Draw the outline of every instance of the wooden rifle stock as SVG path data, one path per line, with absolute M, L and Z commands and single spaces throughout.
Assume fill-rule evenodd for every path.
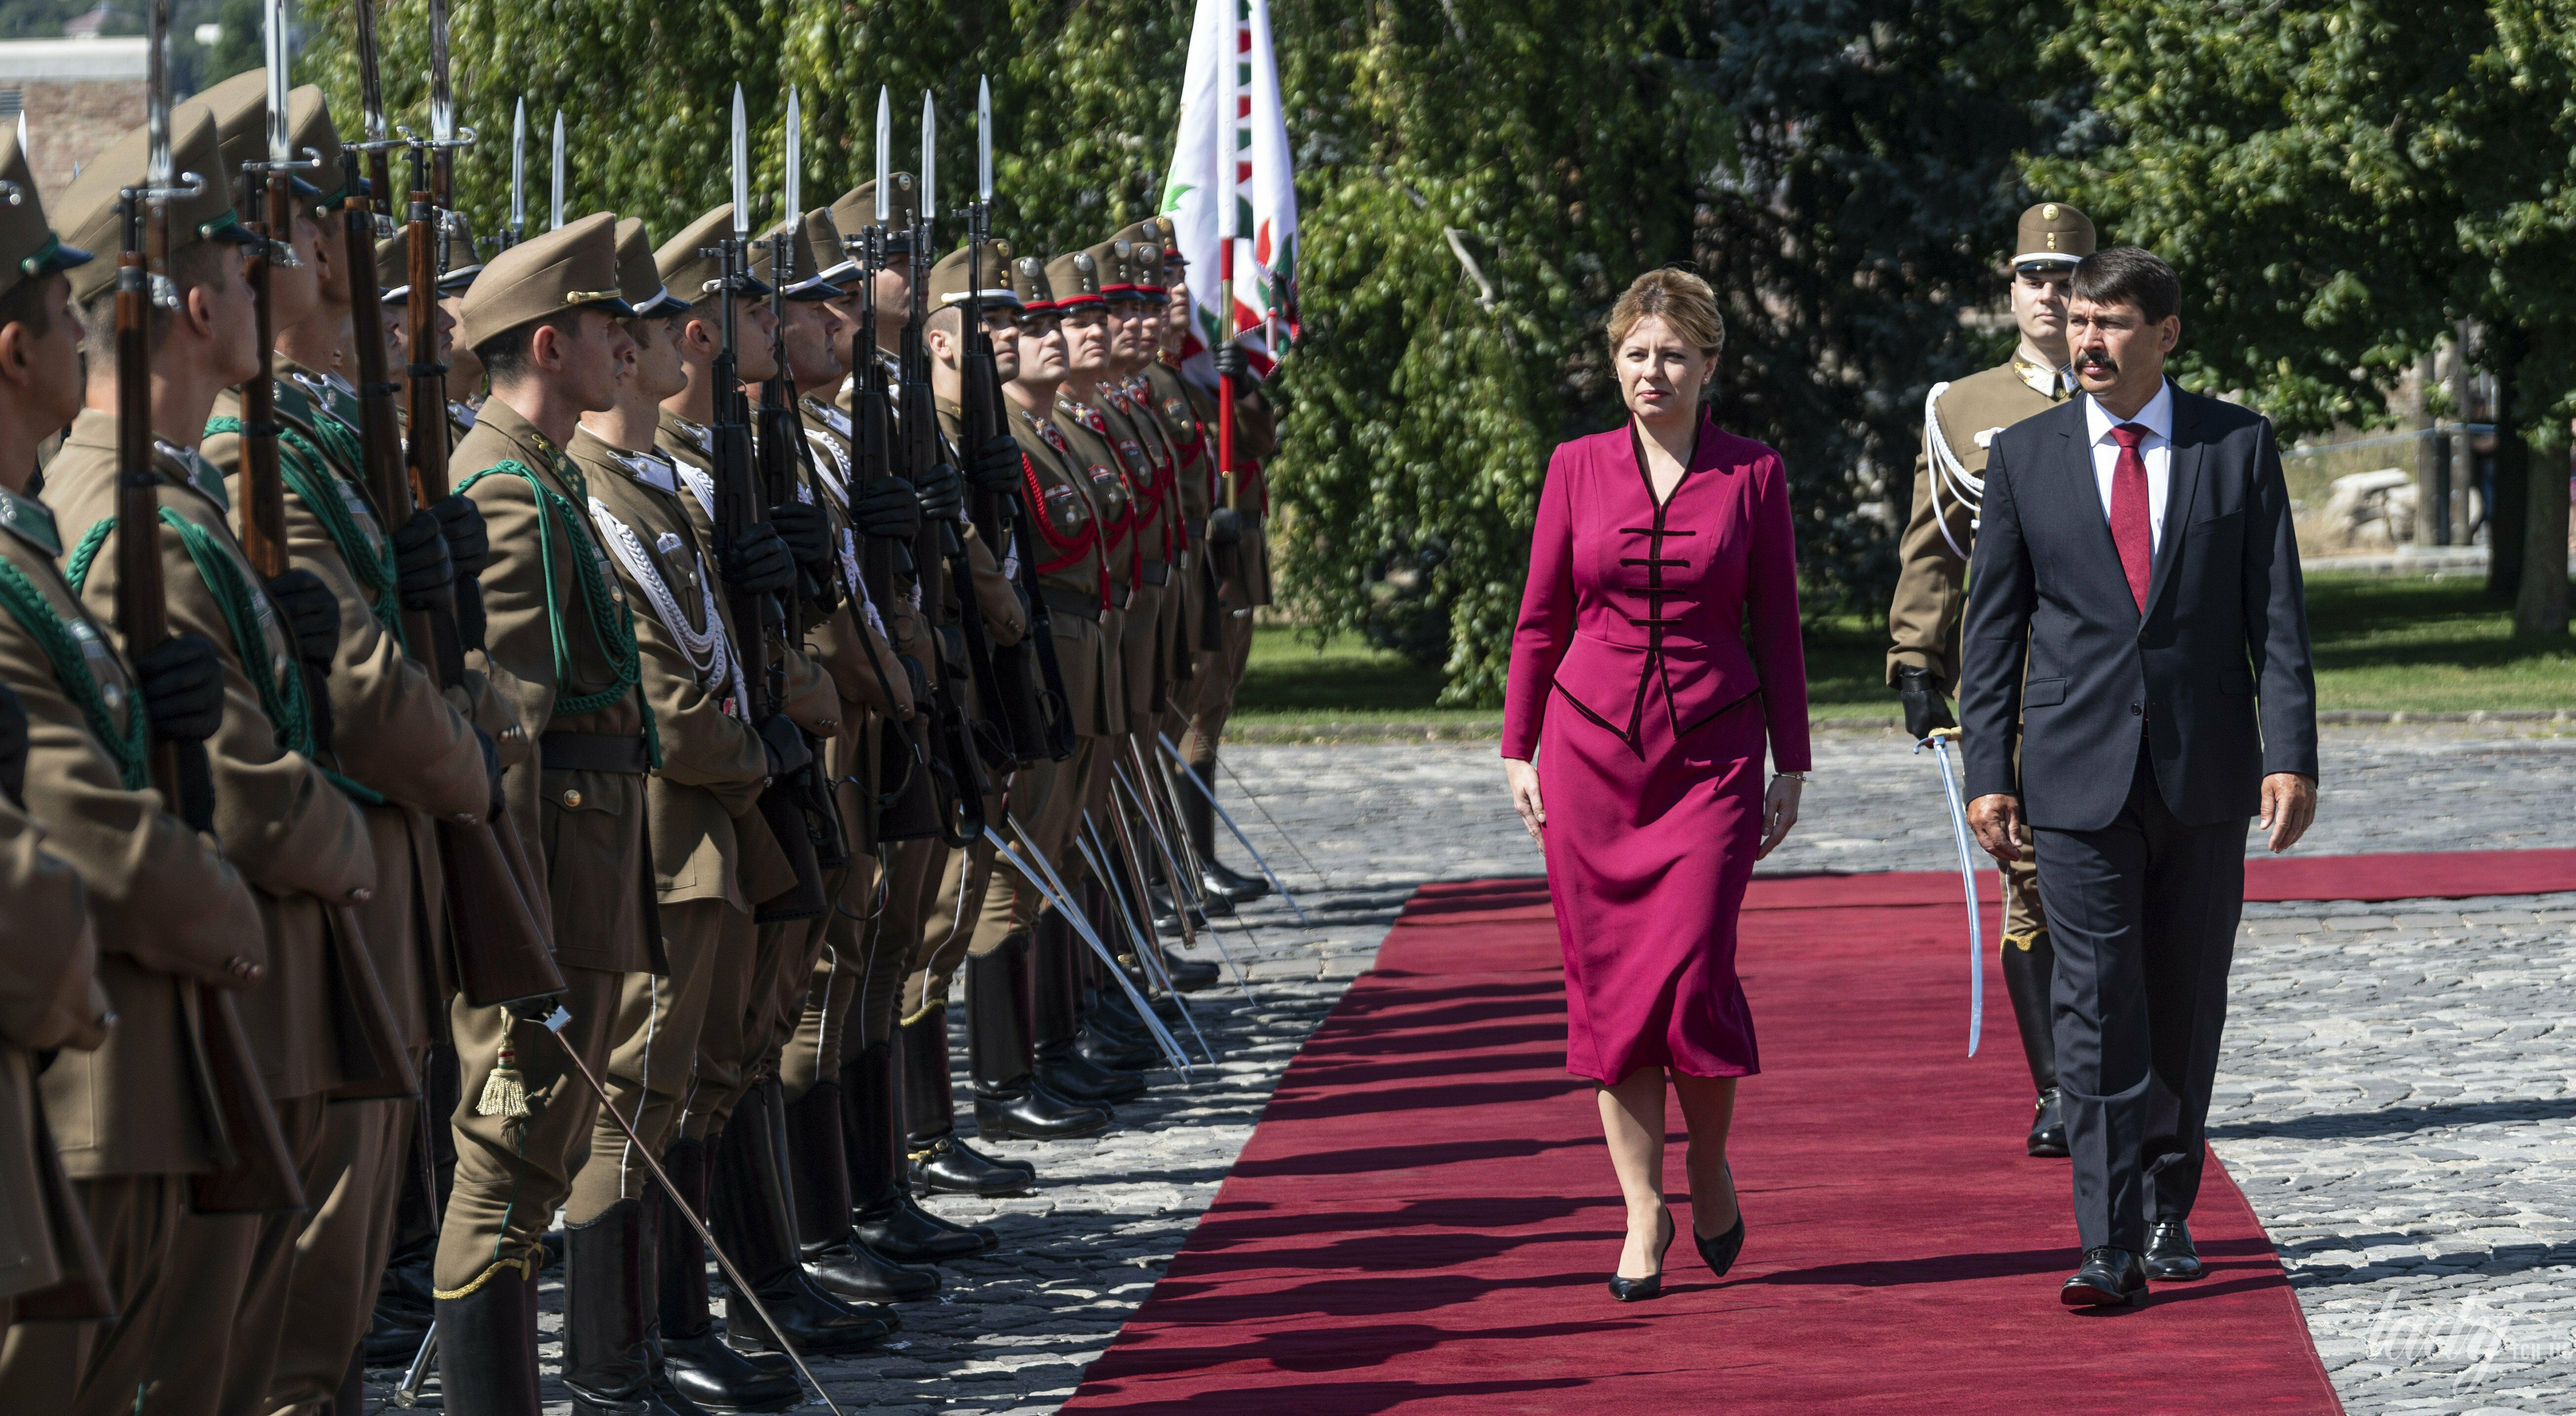
M 915 657 L 897 652 L 917 709 L 909 723 L 887 723 L 881 737 L 871 838 L 880 843 L 937 836 L 941 815 L 930 782 L 929 727 L 931 706 L 928 673 Z M 872 300 L 862 303 L 861 327 L 853 341 L 853 497 L 892 474 L 893 446 L 890 397 L 884 364 L 877 347 L 877 317 Z M 894 606 L 895 541 L 880 536 L 861 539 L 860 576 L 870 601 L 881 606 Z M 872 233 L 862 288 L 872 288 L 877 265 Z
M 190 1179 L 192 1209 L 202 1213 L 294 1211 L 305 1207 L 300 1181 L 265 1089 L 262 1072 L 227 991 L 199 982 L 183 994 L 183 1010 L 189 1015 L 192 1073 L 215 1165 Z M 169 639 L 160 545 L 158 476 L 153 467 L 148 338 L 151 263 L 145 251 L 146 197 L 129 192 L 115 294 L 118 398 L 117 622 L 129 656 L 139 658 Z M 152 756 L 153 782 L 193 830 L 212 832 L 212 774 L 205 744 L 155 738 Z M 151 245 L 166 250 L 166 235 L 155 230 Z
M 946 598 L 936 578 L 944 565 L 954 586 L 956 566 L 944 556 L 943 535 L 953 536 L 953 530 L 925 517 L 912 547 L 921 614 L 931 647 L 929 722 L 937 838 L 956 850 L 981 840 L 984 785 L 981 757 L 961 692 L 950 671 L 946 642 Z M 939 463 L 937 420 L 925 340 L 927 264 L 926 222 L 914 232 L 911 256 L 911 310 L 901 339 L 902 383 L 899 419 L 904 469 L 915 483 Z M 975 614 L 971 576 L 958 592 L 964 614 Z M 938 800 L 938 789 L 944 781 L 947 800 Z

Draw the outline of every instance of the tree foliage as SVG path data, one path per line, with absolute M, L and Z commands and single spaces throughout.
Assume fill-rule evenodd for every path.
M 2033 161 L 2032 180 L 2059 187 L 2174 263 L 2188 293 L 2183 377 L 2203 387 L 2239 391 L 2294 432 L 2383 419 L 2397 372 L 2468 318 L 2488 330 L 2479 350 L 2507 393 L 2494 520 L 2499 588 L 2512 591 L 2526 545 L 2556 561 L 2566 542 L 2566 478 L 2520 476 L 2528 443 L 2558 453 L 2576 410 L 2576 196 L 2571 196 L 2571 151 L 2576 151 L 2576 2 L 2533 0 L 2431 5 L 2395 0 L 2085 0 L 2052 48 L 2089 69 L 2108 140 L 2085 152 Z M 2519 626 L 2565 631 L 2566 579 L 2548 574 L 2523 587 Z

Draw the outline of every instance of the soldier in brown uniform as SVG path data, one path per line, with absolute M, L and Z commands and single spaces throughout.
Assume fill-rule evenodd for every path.
M 483 658 L 500 670 L 521 722 L 539 744 L 540 771 L 509 774 L 508 806 L 547 886 L 567 1020 L 558 1035 L 597 1073 L 608 1064 L 627 974 L 659 969 L 644 781 L 659 752 L 640 676 L 632 612 L 589 519 L 587 478 L 564 452 L 583 413 L 612 407 L 621 363 L 632 351 L 616 274 L 613 217 L 597 213 L 497 255 L 464 296 L 460 337 L 490 372 L 494 389 L 472 431 L 451 455 L 451 484 L 483 510 L 492 556 L 480 578 L 487 621 Z M 542 1234 L 589 1152 L 598 1101 L 537 1020 L 458 1002 L 451 1012 L 464 1098 L 453 1120 L 458 1156 L 434 1272 L 447 1409 L 472 1415 L 529 1416 L 537 1410 L 533 1323 Z M 566 1221 L 586 1224 L 598 1214 L 575 1207 Z
M 291 569 L 263 585 L 234 536 L 223 475 L 196 451 L 218 391 L 257 370 L 255 314 L 239 248 L 256 239 L 234 219 L 227 183 L 212 179 L 201 196 L 174 204 L 171 273 L 184 296 L 151 360 L 165 590 L 172 626 L 207 635 L 223 653 L 228 678 L 223 729 L 209 744 L 218 830 L 227 856 L 255 886 L 270 949 L 269 973 L 242 1001 L 243 1018 L 298 1171 L 313 1174 L 323 1145 L 325 1105 L 334 1089 L 364 1080 L 343 1062 L 359 1044 L 356 1019 L 340 1013 L 334 972 L 355 963 L 371 975 L 352 908 L 371 899 L 377 876 L 372 842 L 352 795 L 369 794 L 318 762 L 307 687 L 337 656 L 341 610 L 329 588 L 309 570 Z M 191 1296 L 194 1339 L 154 1353 L 155 1371 L 170 1383 L 155 1408 L 177 1411 L 242 1409 L 263 1400 L 285 1313 L 299 1214 L 193 1215 L 182 1221 L 166 1277 Z M 119 510 L 113 298 L 104 262 L 73 277 L 90 335 L 88 405 L 47 470 L 47 497 L 74 546 L 70 577 L 101 614 L 116 605 L 117 557 L 98 553 Z M 73 240 L 114 241 L 121 220 L 120 189 L 141 179 L 148 139 L 139 129 L 86 169 L 65 200 Z M 201 107 L 173 115 L 178 170 L 220 173 L 216 123 Z
M 802 1351 L 857 1351 L 880 1341 L 894 1327 L 892 1317 L 863 1306 L 865 1297 L 886 1296 L 902 1278 L 852 1253 L 845 1264 L 806 1264 L 794 1213 L 781 1211 L 787 1178 L 775 1165 L 777 1120 L 767 1096 L 790 1015 L 779 1001 L 802 978 L 805 920 L 755 925 L 748 915 L 739 924 L 745 938 L 714 978 L 681 1133 L 665 1159 L 676 1183 L 712 1210 L 719 1236 L 751 1275 L 761 1297 Z M 657 250 L 654 264 L 664 286 L 693 304 L 673 325 L 681 386 L 662 398 L 655 429 L 657 448 L 686 494 L 676 500 L 699 546 L 715 548 L 714 428 L 719 391 L 714 382 L 725 336 L 716 245 L 733 229 L 730 204 L 707 213 Z M 678 1389 L 710 1405 L 760 1407 L 778 1380 L 716 1338 L 706 1303 L 705 1255 L 693 1232 L 666 1216 L 658 1231 L 662 1342 Z M 841 734 L 852 708 L 827 659 L 813 660 L 798 646 L 787 660 L 787 717 L 827 742 Z M 762 379 L 776 373 L 774 324 L 765 280 L 748 270 L 734 277 L 736 378 Z M 736 820 L 744 848 L 742 892 L 753 911 L 794 881 L 775 840 L 756 811 Z M 737 1339 L 767 1342 L 748 1304 L 737 1298 L 727 1308 Z M 840 631 L 827 620 L 810 638 L 831 645 Z M 770 511 L 794 520 L 814 510 L 803 503 Z
M 1205 531 L 1206 552 L 1215 592 L 1216 647 L 1176 746 L 1200 784 L 1215 790 L 1218 743 L 1248 664 L 1255 607 L 1269 603 L 1270 582 L 1263 525 L 1267 493 L 1258 480 L 1257 459 L 1276 450 L 1263 437 L 1271 427 L 1266 402 L 1245 366 L 1237 377 L 1236 471 L 1218 470 L 1218 387 L 1192 383 L 1180 373 L 1181 352 L 1192 309 L 1185 262 L 1165 222 L 1168 303 L 1155 387 L 1178 393 L 1199 423 L 1210 470 L 1213 504 Z M 1270 893 L 1268 880 L 1232 871 L 1216 856 L 1214 809 L 1208 796 L 1175 773 L 1174 790 L 1202 867 L 1206 893 L 1240 905 Z
M 339 649 L 325 682 L 332 733 L 322 760 L 379 800 L 360 800 L 377 869 L 374 894 L 354 911 L 415 1074 L 443 1026 L 444 875 L 431 818 L 480 819 L 495 808 L 500 754 L 406 650 L 397 622 L 406 603 L 443 591 L 452 575 L 448 545 L 480 543 L 480 517 L 463 497 L 411 515 L 390 535 L 360 466 L 358 416 L 350 386 L 280 355 L 275 398 L 288 560 L 329 586 L 340 610 Z M 413 1101 L 404 1098 L 339 1101 L 324 1112 L 322 1141 L 303 1177 L 312 1213 L 297 1238 L 268 1410 L 298 1410 L 329 1400 L 347 1381 L 371 1294 L 392 1244 L 393 1212 L 414 1127 Z M 349 324 L 348 261 L 301 209 L 289 218 L 296 261 L 271 264 L 269 283 L 273 326 L 311 348 L 343 345 Z M 205 107 L 216 119 L 226 173 L 265 154 L 265 72 L 254 69 L 181 108 Z M 242 395 L 227 389 L 217 400 L 202 455 L 220 469 L 240 465 Z M 301 117 L 301 142 L 336 159 L 338 144 L 318 91 L 307 88 L 289 114 Z M 318 286 L 328 272 L 338 298 L 326 304 Z
M 1959 675 L 1958 644 L 1968 566 L 1989 443 L 2002 430 L 2073 396 L 2077 385 L 2067 364 L 2066 305 L 2074 264 L 2096 248 L 2096 232 L 2085 214 L 2059 202 L 2026 209 L 2019 222 L 2009 297 L 2020 340 L 2008 362 L 1956 381 L 1934 385 L 1926 399 L 1924 443 L 1915 468 L 1912 515 L 1900 543 L 1900 577 L 1891 609 L 1887 680 L 1901 695 L 1908 734 L 1919 740 L 1957 727 L 1947 701 Z M 2000 959 L 2037 1097 L 2025 1148 L 2031 1156 L 2066 1156 L 2049 1012 L 2053 954 L 2028 845 L 2020 859 L 2005 867 L 2008 894 Z
M 32 1079 L 43 1115 L 14 1110 L 1 1140 L 0 1219 L 24 1257 L 0 1286 L 18 1315 L 59 1320 L 18 1323 L 0 1346 L 0 1410 L 103 1416 L 131 1411 L 156 1353 L 198 1329 L 191 1295 L 177 1292 L 166 1264 L 189 1201 L 187 1176 L 212 1168 L 214 1119 L 199 1109 L 196 989 L 246 989 L 263 978 L 268 952 L 256 902 L 214 842 L 192 833 L 147 785 L 149 742 L 204 739 L 224 720 L 224 666 L 205 637 L 182 633 L 144 657 L 137 673 L 62 575 L 63 536 L 54 515 L 30 493 L 36 444 L 82 409 L 81 328 L 65 273 L 92 257 L 55 239 L 15 139 L 0 135 L 0 172 L 21 199 L 0 207 L 0 612 L 0 683 L 14 690 L 24 734 L 4 792 L 45 828 L 44 851 L 77 874 L 82 898 L 10 893 L 5 1032 L 18 1047 L 67 1047 L 39 1077 L 8 1049 L 6 1096 L 20 1106 Z M 80 916 L 95 930 L 97 996 L 87 985 Z

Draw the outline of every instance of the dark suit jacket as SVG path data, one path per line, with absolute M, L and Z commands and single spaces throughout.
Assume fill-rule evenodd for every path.
M 2261 777 L 2272 772 L 2318 773 L 2310 646 L 2291 512 L 2271 424 L 2243 407 L 2176 389 L 2168 503 L 2143 615 L 2133 600 L 2107 522 L 2090 456 L 2084 399 L 2076 399 L 2004 430 L 1991 444 L 1966 617 L 1960 701 L 1969 794 L 2018 793 L 2034 827 L 2087 831 L 2108 825 L 2128 798 L 2144 723 L 2155 779 L 2167 806 L 2182 823 L 2201 826 L 2258 814 Z

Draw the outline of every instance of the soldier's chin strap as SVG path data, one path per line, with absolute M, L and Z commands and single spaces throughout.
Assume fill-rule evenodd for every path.
M 1940 504 L 1945 493 L 1968 513 L 1971 532 L 1978 527 L 1984 484 L 1983 478 L 1969 472 L 1950 446 L 1938 420 L 1938 399 L 1953 385 L 1939 381 L 1928 390 L 1924 407 L 1925 445 L 1933 476 L 1931 491 L 1935 523 L 1948 546 L 1962 561 L 1970 560 L 1970 552 L 1951 535 L 1948 516 Z

